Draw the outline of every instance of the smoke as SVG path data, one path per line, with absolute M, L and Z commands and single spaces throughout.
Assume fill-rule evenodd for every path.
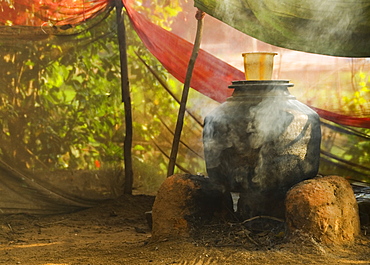
M 291 97 L 288 101 L 284 96 L 276 96 L 277 92 L 273 88 L 264 99 L 255 104 L 248 104 L 235 100 L 228 101 L 212 112 L 206 117 L 203 135 L 203 139 L 207 169 L 210 176 L 221 182 L 223 178 L 227 178 L 226 183 L 230 186 L 231 191 L 239 191 L 239 189 L 247 189 L 251 187 L 262 190 L 278 189 L 282 186 L 289 186 L 298 179 L 312 177 L 313 172 L 318 171 L 314 167 L 305 165 L 312 163 L 305 160 L 313 154 L 309 154 L 310 145 L 314 145 L 319 152 L 319 141 L 310 142 L 314 129 L 312 123 L 319 124 L 317 115 L 313 112 L 307 112 L 308 108 Z M 321 134 L 316 128 L 315 133 Z
M 284 111 L 278 98 L 272 97 L 264 100 L 256 106 L 250 108 L 250 114 L 252 121 L 248 124 L 247 131 L 250 135 L 251 148 L 255 149 L 260 148 L 265 143 L 279 138 L 283 133 L 294 118 L 292 114 L 286 111 Z
M 294 98 L 281 86 L 261 88 L 249 85 L 250 93 L 236 85 L 238 94 L 234 92 L 234 96 L 214 110 L 206 117 L 204 126 L 203 137 L 206 165 L 209 177 L 218 184 L 224 185 L 226 191 L 240 193 L 240 199 L 238 205 L 238 210 L 245 211 L 250 217 L 257 214 L 265 214 L 277 210 L 279 214 L 284 214 L 277 209 L 273 209 L 275 204 L 283 205 L 285 194 L 289 188 L 305 179 L 312 178 L 317 174 L 321 139 L 319 116 Z M 255 91 L 262 88 L 261 92 Z M 239 92 L 241 88 L 244 92 Z
M 298 179 L 305 174 L 300 168 L 307 163 L 303 162 L 307 155 L 309 142 L 312 132 L 312 128 L 307 115 L 290 108 L 285 104 L 280 103 L 275 99 L 267 99 L 255 107 L 251 108 L 251 112 L 254 116 L 255 130 L 251 135 L 249 139 L 255 149 L 259 148 L 258 159 L 251 182 L 256 187 L 264 189 L 270 189 L 272 184 L 278 190 L 280 185 L 285 187 L 295 182 L 294 178 Z

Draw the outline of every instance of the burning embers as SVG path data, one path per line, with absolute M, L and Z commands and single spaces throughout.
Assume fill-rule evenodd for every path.
M 249 80 L 245 81 L 234 81 L 230 87 L 235 89 L 233 95 L 206 117 L 203 135 L 207 171 L 210 178 L 225 187 L 226 192 L 238 192 L 240 196 L 238 203 L 238 211 L 242 217 L 252 217 L 258 215 L 267 215 L 279 217 L 283 217 L 285 212 L 284 205 L 285 195 L 289 188 L 305 179 L 315 177 L 318 171 L 321 135 L 318 115 L 312 110 L 298 101 L 289 92 L 287 88 L 294 85 L 285 80 Z

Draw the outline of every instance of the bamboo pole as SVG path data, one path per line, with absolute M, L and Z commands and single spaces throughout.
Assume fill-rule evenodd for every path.
M 187 100 L 189 91 L 192 74 L 196 60 L 199 51 L 202 34 L 203 26 L 203 20 L 205 13 L 198 9 L 196 14 L 197 24 L 197 30 L 194 44 L 192 53 L 189 62 L 185 79 L 178 115 L 174 136 L 170 157 L 168 166 L 167 177 L 173 175 L 176 162 L 180 139 L 183 126 Z
M 132 137 L 133 133 L 132 118 L 131 99 L 130 94 L 128 74 L 127 58 L 126 43 L 126 34 L 124 20 L 122 14 L 123 9 L 123 5 L 122 0 L 115 0 L 116 10 L 116 18 L 117 24 L 118 38 L 120 57 L 121 82 L 122 100 L 123 104 L 124 104 L 126 132 L 125 131 L 124 148 L 124 152 L 125 180 L 123 190 L 124 194 L 132 194 L 133 179 L 132 158 Z

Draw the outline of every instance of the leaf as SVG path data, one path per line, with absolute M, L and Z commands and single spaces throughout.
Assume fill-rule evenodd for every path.
M 135 145 L 133 149 L 139 151 L 145 151 L 146 149 L 141 145 Z

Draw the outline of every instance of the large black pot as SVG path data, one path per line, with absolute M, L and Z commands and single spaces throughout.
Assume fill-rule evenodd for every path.
M 240 192 L 238 211 L 243 217 L 250 217 L 260 215 L 284 217 L 284 203 L 285 195 L 289 188 L 299 182 L 316 176 L 319 164 L 321 135 L 319 116 L 311 109 L 299 101 L 289 93 L 288 88 L 294 85 L 285 80 L 265 80 L 261 81 L 236 81 L 229 87 L 234 89 L 233 95 L 208 115 L 205 119 L 203 138 L 207 171 L 210 178 L 220 184 L 224 185 L 226 192 Z

